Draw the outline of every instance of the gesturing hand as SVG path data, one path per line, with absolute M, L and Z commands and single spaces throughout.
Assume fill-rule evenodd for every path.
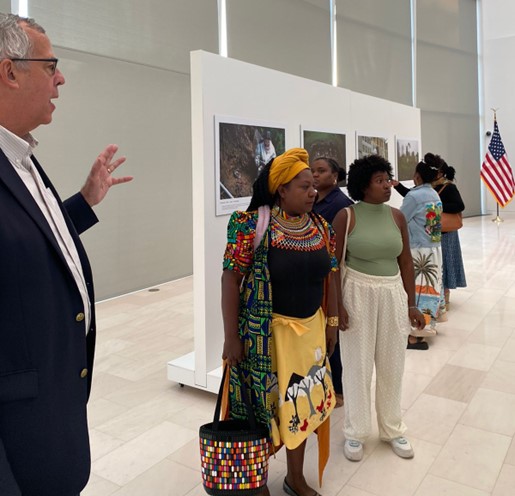
M 133 176 L 128 176 L 116 178 L 111 175 L 127 158 L 121 157 L 113 161 L 114 156 L 118 150 L 118 145 L 111 144 L 106 147 L 98 156 L 91 168 L 90 172 L 84 185 L 81 192 L 87 203 L 92 207 L 103 200 L 111 186 L 128 182 L 132 180 Z

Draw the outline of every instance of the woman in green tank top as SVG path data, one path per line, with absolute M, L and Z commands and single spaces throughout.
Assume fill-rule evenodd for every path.
M 349 460 L 360 461 L 363 455 L 363 444 L 371 431 L 370 398 L 371 382 L 374 365 L 376 369 L 376 412 L 381 440 L 389 443 L 396 454 L 404 458 L 412 458 L 414 454 L 410 443 L 403 435 L 406 429 L 402 419 L 400 404 L 406 345 L 411 326 L 421 328 L 425 325 L 424 317 L 416 307 L 415 296 L 415 279 L 406 220 L 399 210 L 386 205 L 391 195 L 392 167 L 384 158 L 374 155 L 355 161 L 349 168 L 347 189 L 350 195 L 357 203 L 348 209 L 339 211 L 333 222 L 337 240 L 337 254 L 342 275 L 342 292 L 340 322 L 348 325 L 348 330 L 340 333 L 345 401 L 344 433 L 345 437 L 344 454 Z M 346 240 L 346 253 L 342 253 Z

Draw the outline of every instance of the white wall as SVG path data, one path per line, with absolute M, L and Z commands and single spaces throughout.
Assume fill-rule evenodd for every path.
M 36 129 L 33 134 L 40 142 L 35 154 L 51 178 L 63 199 L 78 191 L 98 153 L 109 143 L 119 144 L 120 154 L 127 155 L 127 161 L 115 175 L 134 175 L 133 182 L 115 187 L 95 210 L 101 222 L 82 235 L 93 268 L 97 300 L 191 274 L 192 259 L 190 129 L 189 75 L 60 48 L 55 48 L 56 54 L 67 82 L 61 87 L 52 124 Z
M 482 14 L 483 42 L 484 92 L 483 125 L 485 131 L 493 129 L 493 113 L 490 108 L 498 108 L 497 119 L 503 143 L 508 154 L 511 166 L 515 168 L 515 99 L 513 94 L 515 86 L 515 22 L 515 2 L 511 0 L 489 0 L 481 2 Z M 487 212 L 494 212 L 496 208 L 496 203 L 488 190 L 482 185 Z M 515 200 L 503 210 L 514 212 L 515 208 Z M 485 153 L 490 139 L 485 136 L 483 153 Z

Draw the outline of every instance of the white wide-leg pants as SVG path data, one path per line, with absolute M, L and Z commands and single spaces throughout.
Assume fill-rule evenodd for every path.
M 344 434 L 347 439 L 365 441 L 371 430 L 371 381 L 375 362 L 376 370 L 376 408 L 380 439 L 387 441 L 403 435 L 406 429 L 401 417 L 401 394 L 407 339 L 410 329 L 407 299 L 400 274 L 395 276 L 371 276 L 347 268 L 342 285 L 344 305 L 349 315 L 349 328 L 340 334 L 341 352 L 343 368 L 343 381 L 345 400 Z

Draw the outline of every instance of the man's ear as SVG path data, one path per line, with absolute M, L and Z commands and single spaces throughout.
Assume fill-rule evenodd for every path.
M 5 59 L 0 62 L 0 80 L 1 82 L 10 86 L 18 86 L 17 80 L 14 63 L 10 59 Z

